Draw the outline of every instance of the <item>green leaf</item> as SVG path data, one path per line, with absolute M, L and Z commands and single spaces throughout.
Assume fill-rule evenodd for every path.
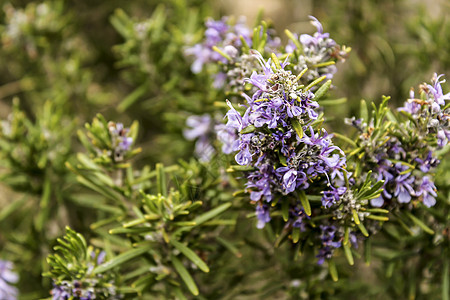
M 171 261 L 175 269 L 192 294 L 196 296 L 200 293 L 193 279 L 187 270 L 177 258 L 173 255 L 171 255 Z
M 301 52 L 303 48 L 298 39 L 299 38 L 295 38 L 295 37 L 292 33 L 292 32 L 287 29 L 285 29 L 285 33 L 290 40 L 295 44 L 296 48 L 300 50 Z
M 420 227 L 426 232 L 431 235 L 434 235 L 435 233 L 435 232 L 420 220 L 409 212 L 405 212 L 405 213 L 414 223 Z
M 17 210 L 17 209 L 22 208 L 29 198 L 26 195 L 17 200 L 14 200 L 5 207 L 3 207 L 0 211 L 0 222 L 2 221 Z
M 122 213 L 121 209 L 117 207 L 112 205 L 108 205 L 104 203 L 104 199 L 102 196 L 94 194 L 73 194 L 68 196 L 69 200 L 77 205 L 78 205 L 93 209 L 107 212 L 112 213 L 118 215 Z
M 347 137 L 338 133 L 336 133 L 334 132 L 333 134 L 335 137 L 340 139 L 346 142 L 356 148 L 357 146 L 357 145 L 354 141 Z
M 109 234 L 138 234 L 146 232 L 152 231 L 152 228 L 150 227 L 143 227 L 129 228 L 117 227 L 119 228 L 114 228 L 109 230 Z
M 301 189 L 298 193 L 300 200 L 301 203 L 305 212 L 308 216 L 311 216 L 312 210 L 311 212 L 311 207 L 308 199 L 304 191 L 302 190 Z
M 287 166 L 287 162 L 286 158 L 281 152 L 277 152 L 280 163 L 284 166 Z
M 256 128 L 254 125 L 250 125 L 246 127 L 247 128 L 242 129 L 240 133 L 243 134 L 245 134 L 253 132 L 257 129 Z
M 201 225 L 207 221 L 219 215 L 228 209 L 233 204 L 229 203 L 225 203 L 221 205 L 197 217 L 193 220 L 196 224 L 195 226 L 197 226 Z
M 117 256 L 102 264 L 94 268 L 93 273 L 96 274 L 104 272 L 109 270 L 124 263 L 145 253 L 150 251 L 151 250 L 153 246 L 148 246 L 144 247 L 141 247 L 133 249 L 130 250 Z
M 174 239 L 170 239 L 170 243 L 182 253 L 190 260 L 196 265 L 204 272 L 209 272 L 209 268 L 203 260 L 193 251 L 190 248 L 179 242 Z
M 350 265 L 354 265 L 354 261 L 351 250 L 350 245 L 350 243 L 345 244 L 344 242 L 343 246 L 345 255 L 347 260 Z
M 240 258 L 242 257 L 242 253 L 239 251 L 237 247 L 236 247 L 232 244 L 226 240 L 218 236 L 215 239 L 226 248 L 231 252 L 237 257 Z
M 297 76 L 294 82 L 295 82 L 299 81 L 304 74 L 308 71 L 308 68 L 306 68 L 302 70 Z M 297 101 L 300 101 L 298 98 Z
M 174 290 L 175 297 L 176 295 L 177 300 L 188 300 L 184 295 L 179 287 L 174 287 L 173 292 Z
M 361 100 L 360 105 L 360 118 L 361 118 L 365 121 L 367 122 L 368 120 L 368 110 L 367 105 L 365 100 Z
M 43 191 L 40 203 L 40 209 L 39 214 L 37 214 L 36 222 L 35 223 L 37 231 L 39 232 L 44 228 L 45 224 L 47 221 L 50 210 L 49 203 L 50 203 L 51 191 L 52 184 L 48 175 L 46 175 L 44 183 Z
M 370 265 L 371 259 L 371 239 L 365 239 L 364 242 L 364 259 L 367 265 Z
M 250 166 L 233 165 L 232 165 L 225 171 L 229 172 L 244 171 L 250 171 L 255 170 L 255 168 Z
M 367 215 L 366 218 L 369 219 L 380 221 L 389 221 L 389 218 L 385 216 L 369 215 Z
M 345 245 L 349 243 L 349 235 L 350 231 L 349 227 L 347 227 L 345 228 L 344 239 L 343 244 Z
M 355 209 L 352 209 L 352 214 L 355 224 L 358 225 L 360 224 L 360 221 L 357 213 Z
M 99 186 L 91 181 L 90 181 L 85 178 L 81 176 L 77 176 L 76 178 L 78 182 L 106 197 L 119 203 L 121 203 L 121 196 L 116 192 L 115 191 L 102 186 Z
M 443 271 L 442 280 L 442 299 L 445 300 L 449 300 L 450 298 L 450 290 L 449 286 L 450 282 L 449 269 L 449 264 L 450 260 L 447 256 L 444 261 Z
M 329 80 L 323 84 L 314 94 L 315 95 L 314 100 L 317 101 L 323 97 L 328 91 L 331 85 L 332 80 Z
M 273 62 L 275 65 L 276 69 L 279 69 L 277 70 L 281 69 L 281 66 L 279 61 L 275 53 L 272 53 L 271 57 Z
M 300 236 L 300 228 L 296 227 L 295 226 L 292 230 L 292 239 L 293 243 L 298 243 Z
M 316 79 L 303 89 L 305 91 L 307 91 L 327 78 L 325 75 Z
M 299 137 L 300 138 L 302 138 L 304 134 L 302 127 L 298 119 L 296 118 L 292 118 L 291 121 L 291 123 L 294 129 Z
M 212 49 L 213 50 L 221 55 L 226 59 L 231 62 L 232 60 L 232 58 L 227 54 L 220 49 L 216 46 L 213 46 Z
M 328 265 L 329 273 L 333 281 L 337 282 L 338 280 L 338 274 L 336 266 L 333 260 L 331 259 L 329 260 L 327 260 Z
M 283 199 L 282 202 L 282 216 L 284 221 L 287 222 L 289 218 L 289 200 L 287 199 Z
M 167 196 L 167 192 L 166 179 L 163 164 L 159 163 L 157 165 L 156 163 L 157 179 L 157 183 L 158 193 L 164 196 Z
M 148 82 L 144 82 L 144 84 L 143 84 L 137 88 L 123 99 L 122 101 L 117 107 L 118 112 L 124 112 L 132 105 L 142 97 L 143 97 L 148 90 L 149 85 Z
M 377 213 L 385 213 L 385 214 L 389 213 L 389 210 L 378 208 L 367 208 L 369 209 L 365 209 L 364 212 Z
M 362 223 L 361 223 L 357 224 L 357 225 L 361 232 L 364 236 L 368 237 L 369 235 L 366 229 Z
M 320 101 L 320 105 L 323 106 L 328 106 L 339 105 L 343 104 L 347 102 L 347 98 L 346 97 L 342 97 L 342 98 L 335 99 L 325 100 Z

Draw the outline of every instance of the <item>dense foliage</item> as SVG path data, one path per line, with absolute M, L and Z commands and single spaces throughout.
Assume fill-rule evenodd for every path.
M 444 14 L 431 17 L 430 10 L 412 6 L 406 1 L 358 1 L 325 1 L 311 3 L 312 16 L 285 29 L 260 13 L 252 27 L 244 17 L 220 15 L 211 9 L 213 1 L 112 1 L 91 3 L 49 0 L 24 3 L 20 1 L 4 3 L 0 17 L 0 98 L 2 107 L 0 129 L 0 178 L 2 182 L 0 204 L 0 299 L 306 299 L 449 299 L 450 295 L 450 95 L 445 79 L 449 76 L 450 25 Z

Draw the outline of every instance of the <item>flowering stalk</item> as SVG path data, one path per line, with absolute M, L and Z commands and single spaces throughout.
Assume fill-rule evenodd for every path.
M 115 275 L 111 272 L 95 272 L 96 267 L 104 263 L 106 254 L 104 251 L 94 251 L 93 247 L 88 247 L 84 237 L 78 233 L 67 227 L 66 234 L 62 239 L 58 239 L 59 245 L 55 247 L 57 253 L 49 255 L 47 260 L 51 268 L 49 272 L 43 275 L 53 278 L 53 288 L 50 292 L 53 300 L 67 300 L 71 299 L 78 300 L 109 299 L 122 299 L 123 297 L 117 291 L 115 280 Z
M 449 113 L 450 109 L 446 103 L 450 98 L 450 94 L 444 95 L 442 91 L 440 77 L 435 74 L 432 80 L 432 84 L 420 84 L 420 99 L 416 98 L 413 89 L 410 93 L 410 97 L 405 103 L 403 107 L 397 108 L 400 114 L 396 115 L 392 113 L 385 107 L 389 98 L 385 97 L 379 108 L 375 111 L 370 119 L 366 116 L 360 119 L 348 119 L 347 122 L 357 128 L 359 134 L 355 144 L 355 149 L 351 150 L 350 156 L 357 158 L 354 162 L 359 174 L 363 174 L 369 170 L 373 170 L 373 176 L 380 180 L 384 180 L 384 191 L 378 198 L 370 200 L 373 207 L 384 207 L 392 210 L 396 207 L 403 207 L 410 210 L 422 202 L 427 208 L 435 205 L 437 195 L 433 177 L 436 169 L 440 162 L 436 151 L 447 145 L 450 137 Z
M 227 95 L 234 98 L 244 92 L 254 94 L 260 88 L 256 79 L 250 82 L 244 79 L 251 78 L 255 72 L 259 74 L 266 72 L 260 58 L 250 48 L 257 49 L 265 56 L 275 53 L 275 57 L 286 58 L 283 69 L 297 74 L 303 72 L 302 76 L 298 76 L 295 80 L 297 85 L 309 86 L 308 90 L 316 89 L 315 83 L 309 87 L 317 78 L 326 78 L 331 79 L 337 70 L 335 63 L 339 60 L 344 60 L 351 48 L 341 48 L 335 41 L 330 38 L 328 33 L 323 33 L 322 25 L 316 18 L 310 17 L 312 23 L 318 30 L 313 36 L 306 34 L 299 35 L 286 31 L 290 39 L 289 43 L 285 47 L 281 45 L 281 40 L 264 22 L 252 31 L 247 28 L 242 17 L 235 25 L 230 18 L 225 17 L 218 21 L 207 19 L 206 24 L 205 39 L 200 43 L 186 49 L 185 54 L 196 58 L 191 67 L 194 73 L 200 73 L 205 65 L 216 66 L 214 88 L 224 90 Z M 185 137 L 190 140 L 196 139 L 195 154 L 202 161 L 209 161 L 214 153 L 211 131 L 218 131 L 217 138 L 223 145 L 222 149 L 225 154 L 231 153 L 231 140 L 235 139 L 233 131 L 223 126 L 220 121 L 206 115 L 198 116 L 193 115 L 187 119 L 187 126 L 193 128 L 184 131 Z
M 335 249 L 343 245 L 357 247 L 355 227 L 365 235 L 369 234 L 361 223 L 371 213 L 364 211 L 369 199 L 379 195 L 380 184 L 372 187 L 370 179 L 359 186 L 353 186 L 354 181 L 346 169 L 346 158 L 343 151 L 332 143 L 331 137 L 322 126 L 323 117 L 319 112 L 319 103 L 314 100 L 325 93 L 332 83 L 328 82 L 318 89 L 315 94 L 311 92 L 312 84 L 306 87 L 298 83 L 304 72 L 297 76 L 287 69 L 287 61 L 280 63 L 275 55 L 266 62 L 258 52 L 254 51 L 263 71 L 259 73 L 255 72 L 246 80 L 256 87 L 256 92 L 251 96 L 244 95 L 247 102 L 243 107 L 243 115 L 228 101 L 229 110 L 226 115 L 228 120 L 225 128 L 238 134 L 232 143 L 232 150 L 236 151 L 235 160 L 239 166 L 231 166 L 230 171 L 245 170 L 244 175 L 247 180 L 245 191 L 249 193 L 251 201 L 256 205 L 256 213 L 258 220 L 257 228 L 263 228 L 271 219 L 270 211 L 280 209 L 285 224 L 284 228 L 286 235 L 291 231 L 291 239 L 296 243 L 311 238 L 317 247 L 319 265 L 331 257 Z M 326 78 L 324 76 L 314 81 L 314 85 Z

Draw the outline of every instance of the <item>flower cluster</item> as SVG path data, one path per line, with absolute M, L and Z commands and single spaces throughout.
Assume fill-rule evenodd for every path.
M 425 206 L 430 207 L 435 205 L 437 195 L 433 177 L 433 173 L 440 162 L 435 154 L 436 150 L 447 145 L 450 134 L 449 115 L 450 109 L 446 107 L 446 100 L 450 100 L 450 94 L 443 95 L 441 84 L 445 81 L 440 81 L 441 76 L 435 74 L 431 85 L 423 83 L 420 87 L 421 100 L 416 98 L 413 89 L 410 93 L 410 98 L 405 102 L 404 106 L 398 109 L 402 114 L 407 116 L 407 120 L 394 124 L 382 137 L 374 132 L 374 119 L 368 121 L 351 119 L 346 121 L 359 130 L 360 134 L 357 143 L 365 149 L 364 154 L 365 169 L 374 171 L 376 178 L 384 181 L 384 191 L 379 197 L 371 200 L 371 205 L 375 207 L 388 207 L 403 204 L 422 202 Z
M 129 129 L 124 127 L 122 123 L 109 122 L 108 127 L 111 138 L 112 147 L 114 160 L 117 162 L 122 161 L 125 153 L 129 151 L 133 142 L 133 138 L 128 137 Z
M 245 95 L 246 103 L 240 113 L 228 100 L 229 110 L 226 115 L 228 120 L 225 128 L 234 133 L 229 135 L 232 150 L 236 152 L 235 161 L 239 165 L 236 169 L 245 169 L 246 187 L 252 202 L 256 203 L 257 228 L 262 228 L 271 220 L 270 211 L 280 206 L 285 213 L 285 229 L 300 232 L 316 232 L 319 264 L 332 256 L 334 249 L 341 246 L 339 240 L 343 238 L 345 231 L 341 225 L 354 221 L 356 215 L 363 221 L 364 213 L 359 211 L 363 203 L 357 201 L 349 187 L 354 181 L 346 179 L 350 175 L 345 169 L 347 161 L 342 150 L 333 144 L 331 137 L 320 125 L 323 121 L 318 114 L 319 104 L 314 100 L 316 95 L 299 83 L 299 78 L 286 69 L 287 62 L 280 63 L 275 55 L 266 62 L 258 52 L 254 51 L 263 71 L 259 73 L 255 72 L 246 80 L 257 88 L 252 97 Z M 321 227 L 311 226 L 311 219 L 320 215 L 331 215 L 320 219 Z M 321 205 L 310 208 L 309 198 L 319 200 Z
M 102 275 L 92 276 L 92 273 L 94 266 L 102 264 L 105 260 L 106 254 L 104 251 L 98 252 L 92 251 L 90 258 L 91 261 L 86 264 L 88 268 L 83 279 L 65 280 L 59 281 L 53 280 L 53 288 L 50 293 L 52 296 L 52 300 L 67 300 L 71 299 L 82 300 L 107 299 L 118 300 L 124 298 L 119 294 L 117 293 L 116 288 L 112 279 L 108 280 Z
M 52 291 L 51 289 L 52 300 L 67 300 L 71 299 L 82 300 L 91 300 L 98 299 L 100 295 L 107 297 L 99 299 L 107 299 L 117 300 L 122 299 L 122 295 L 117 295 L 115 286 L 111 284 L 109 287 L 98 287 L 98 280 L 94 279 L 86 279 L 88 280 L 80 281 L 76 280 L 72 282 L 72 281 L 63 280 L 57 286 L 54 282 L 53 287 Z
M 0 260 L 0 299 L 5 299 L 12 300 L 17 299 L 18 295 L 18 289 L 12 285 L 18 282 L 19 279 L 17 274 L 13 270 L 13 266 L 12 262 L 4 260 Z
M 425 84 L 420 85 L 421 94 L 424 99 L 416 99 L 413 88 L 410 93 L 410 99 L 407 100 L 404 107 L 399 108 L 399 110 L 410 114 L 413 119 L 419 124 L 420 132 L 426 135 L 431 134 L 435 134 L 437 138 L 437 148 L 442 148 L 447 144 L 450 139 L 450 107 L 447 106 L 445 101 L 450 100 L 450 92 L 444 95 L 441 85 L 446 80 L 439 80 L 443 75 L 438 75 L 435 73 L 432 79 L 432 85 L 424 83 Z
M 185 54 L 194 56 L 195 60 L 191 67 L 192 73 L 197 73 L 201 72 L 204 65 L 211 62 L 218 62 L 227 63 L 227 58 L 212 48 L 216 47 L 232 58 L 236 57 L 238 53 L 237 48 L 241 48 L 243 40 L 246 44 L 251 44 L 251 31 L 245 24 L 245 18 L 240 18 L 233 26 L 229 17 L 224 17 L 220 20 L 208 19 L 205 23 L 207 28 L 205 32 L 205 40 L 201 43 L 197 44 L 190 48 L 186 49 Z
M 194 154 L 198 157 L 201 162 L 207 162 L 211 160 L 213 156 L 216 152 L 214 148 L 211 143 L 212 138 L 211 137 L 214 126 L 211 125 L 213 121 L 210 115 L 205 114 L 200 116 L 193 115 L 187 118 L 186 123 L 187 127 L 183 132 L 184 137 L 189 140 L 197 139 L 195 146 Z
M 229 92 L 239 93 L 243 91 L 244 78 L 249 76 L 253 71 L 259 68 L 258 63 L 253 56 L 248 54 L 248 50 L 252 47 L 259 47 L 268 52 L 277 52 L 281 45 L 281 39 L 275 35 L 274 30 L 261 27 L 253 30 L 246 26 L 244 17 L 239 18 L 236 23 L 232 18 L 224 17 L 220 20 L 215 20 L 209 19 L 205 22 L 206 28 L 204 40 L 200 43 L 186 49 L 185 55 L 196 57 L 191 67 L 192 73 L 200 73 L 206 64 L 216 64 L 220 65 L 220 70 L 215 74 L 215 78 L 213 86 L 216 88 L 224 88 Z M 255 45 L 255 38 L 259 45 Z
M 317 30 L 313 35 L 303 34 L 299 35 L 294 33 L 285 48 L 285 53 L 294 53 L 292 62 L 294 72 L 299 72 L 308 67 L 308 72 L 304 75 L 304 80 L 308 82 L 325 75 L 330 80 L 336 72 L 337 69 L 334 63 L 337 60 L 345 60 L 348 54 L 351 49 L 344 46 L 342 48 L 334 40 L 330 38 L 329 33 L 324 33 L 322 25 L 315 17 L 310 16 L 311 23 L 315 26 Z
M 258 89 L 251 97 L 246 96 L 247 107 L 243 116 L 228 102 L 230 109 L 227 114 L 228 120 L 226 127 L 237 130 L 239 134 L 233 144 L 233 150 L 238 152 L 234 158 L 239 165 L 255 167 L 255 171 L 249 172 L 247 186 L 250 191 L 250 196 L 253 201 L 258 201 L 264 198 L 266 202 L 271 202 L 276 191 L 286 195 L 298 189 L 307 189 L 313 179 L 321 178 L 330 185 L 336 176 L 342 177 L 342 171 L 345 164 L 345 158 L 342 151 L 331 142 L 330 136 L 322 127 L 315 132 L 313 123 L 318 119 L 317 109 L 319 105 L 314 99 L 314 95 L 311 91 L 301 88 L 295 75 L 284 69 L 285 63 L 279 64 L 277 69 L 272 68 L 270 59 L 266 62 L 259 53 L 255 53 L 265 73 L 259 74 L 255 72 L 247 80 Z
M 346 57 L 350 49 L 340 50 L 340 46 L 325 33 L 319 21 L 311 16 L 312 23 L 318 30 L 313 36 L 306 34 L 300 35 L 289 33 L 291 39 L 285 48 L 281 46 L 280 38 L 276 36 L 274 31 L 266 26 L 259 26 L 252 31 L 245 27 L 242 17 L 236 24 L 232 25 L 232 19 L 225 17 L 219 21 L 207 20 L 206 25 L 205 38 L 203 42 L 187 49 L 185 54 L 196 57 L 191 67 L 194 73 L 199 73 L 205 64 L 218 64 L 220 70 L 215 75 L 214 88 L 224 88 L 228 95 L 240 95 L 244 92 L 252 94 L 256 93 L 261 87 L 265 78 L 255 78 L 260 74 L 266 72 L 261 61 L 249 48 L 260 49 L 265 54 L 275 53 L 280 56 L 287 57 L 283 70 L 297 74 L 304 70 L 306 73 L 295 81 L 297 87 L 302 84 L 306 86 L 319 77 L 324 76 L 331 79 L 336 70 L 335 62 Z M 213 122 L 211 117 L 194 115 L 188 118 L 186 125 L 190 128 L 184 131 L 185 137 L 190 140 L 197 139 L 195 154 L 203 161 L 208 161 L 213 154 L 211 132 L 217 132 L 217 139 L 223 144 L 222 151 L 227 154 L 232 153 L 232 143 L 236 138 L 235 130 L 224 126 L 218 122 Z M 307 102 L 308 95 L 304 95 L 305 108 L 307 113 L 317 117 L 315 110 L 317 106 L 315 102 Z M 295 104 L 288 112 L 296 116 L 300 113 Z M 246 78 L 252 78 L 249 82 Z M 258 34 L 256 39 L 254 33 Z M 261 83 L 257 82 L 261 79 Z

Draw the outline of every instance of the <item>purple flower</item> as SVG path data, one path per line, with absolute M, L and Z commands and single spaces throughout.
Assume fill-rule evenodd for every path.
M 286 46 L 285 47 L 285 52 L 288 53 L 293 53 L 297 48 L 297 47 L 293 41 L 289 39 L 289 40 Z M 299 38 L 298 34 L 296 33 L 292 33 L 294 37 L 294 39 L 298 40 Z
M 201 162 L 210 162 L 213 157 L 215 153 L 215 149 L 214 148 L 211 144 L 210 140 L 208 136 L 201 136 L 203 137 L 199 138 L 195 144 L 195 148 L 194 152 Z
M 12 285 L 18 282 L 19 278 L 17 274 L 13 270 L 13 266 L 12 262 L 4 260 L 0 260 L 0 299 L 13 300 L 17 299 L 18 295 L 18 289 Z
M 336 237 L 336 230 L 337 230 L 335 226 L 330 226 L 320 225 L 321 232 L 321 236 L 320 237 L 322 246 L 319 250 L 319 254 L 315 256 L 319 259 L 317 264 L 322 265 L 325 260 L 326 259 L 330 259 L 332 256 L 335 248 L 337 248 L 341 247 L 341 242 L 337 241 L 334 240 L 338 237 Z
M 370 204 L 374 207 L 382 207 L 384 203 L 384 200 L 382 196 L 377 197 L 379 198 L 375 198 L 370 200 Z
M 434 184 L 427 175 L 422 178 L 422 182 L 416 194 L 418 196 L 422 196 L 424 205 L 428 207 L 433 207 L 436 203 L 435 197 L 437 196 L 436 189 L 435 185 Z
M 415 161 L 419 163 L 419 167 L 421 171 L 425 173 L 429 172 L 431 168 L 434 168 L 441 162 L 432 156 L 432 151 L 429 151 L 427 157 L 423 160 L 419 158 L 416 158 Z
M 411 195 L 414 195 L 414 190 L 412 186 L 410 185 L 414 183 L 415 178 L 409 173 L 408 174 L 400 175 L 395 178 L 395 189 L 393 195 L 393 196 L 397 197 L 399 203 L 409 203 L 411 199 Z
M 197 44 L 192 47 L 188 48 L 183 53 L 187 56 L 195 56 L 195 59 L 191 66 L 191 71 L 195 74 L 197 74 L 201 72 L 204 64 L 208 63 L 210 59 L 210 56 L 211 50 L 207 48 L 204 48 L 201 44 Z
M 305 212 L 303 208 L 300 208 L 298 205 L 293 207 L 290 211 L 290 218 L 289 216 L 290 221 L 294 221 L 292 223 L 292 227 L 297 228 L 299 228 L 301 232 L 304 232 L 306 229 L 305 219 L 310 219 L 310 218 Z
M 225 17 L 219 20 L 208 19 L 205 23 L 207 28 L 205 31 L 205 38 L 202 43 L 200 43 L 188 48 L 184 52 L 185 56 L 194 56 L 194 61 L 190 68 L 193 73 L 200 73 L 202 70 L 204 65 L 213 62 L 228 63 L 227 59 L 219 53 L 213 50 L 214 45 L 233 59 L 239 56 L 239 49 L 242 44 L 240 37 L 241 35 L 251 47 L 252 42 L 250 29 L 245 24 L 245 18 L 240 18 L 236 25 L 230 26 L 228 17 Z M 216 78 L 215 87 L 219 88 L 223 86 L 221 80 L 223 77 L 219 78 Z
M 238 139 L 235 128 L 229 127 L 224 124 L 219 124 L 215 126 L 215 131 L 217 132 L 217 136 L 218 140 L 222 143 L 222 152 L 226 154 L 230 154 L 233 150 L 232 144 Z
M 337 189 L 332 186 L 331 185 L 331 190 L 323 192 L 322 203 L 322 204 L 325 208 L 329 208 L 334 204 L 338 203 L 340 201 L 340 197 L 347 191 L 347 187 L 338 187 Z
M 57 284 L 53 283 L 53 288 L 50 293 L 52 296 L 52 300 L 69 300 L 72 295 L 70 288 L 68 284 L 68 283 L 63 281 L 61 284 L 62 285 L 55 285 Z
M 285 172 L 283 176 L 282 182 L 285 193 L 290 193 L 294 191 L 296 187 L 297 171 L 298 170 L 290 169 L 285 167 L 281 167 L 276 170 L 278 174 L 279 173 Z
M 267 202 L 271 201 L 273 197 L 271 187 L 275 183 L 274 179 L 274 171 L 273 166 L 268 164 L 264 164 L 259 166 L 258 170 L 249 174 L 247 178 L 248 180 L 247 185 L 246 183 L 247 188 L 251 188 L 252 190 L 250 193 L 250 199 L 253 201 L 259 201 L 263 195 Z
M 429 90 L 433 97 L 435 102 L 440 105 L 445 105 L 445 100 L 450 100 L 450 93 L 448 93 L 444 95 L 442 90 L 441 83 L 445 83 L 445 80 L 438 81 L 444 75 L 442 74 L 438 76 L 435 72 L 432 80 L 433 84 L 434 85 L 427 85 Z
M 211 119 L 210 115 L 206 114 L 199 116 L 193 115 L 187 118 L 186 121 L 186 125 L 189 127 L 183 131 L 183 134 L 185 138 L 189 140 L 193 140 L 201 136 L 207 135 L 210 131 L 211 127 Z
M 215 153 L 215 149 L 211 144 L 210 138 L 212 126 L 212 122 L 211 117 L 207 114 L 199 116 L 191 116 L 187 118 L 186 123 L 188 128 L 184 130 L 183 134 L 188 140 L 192 140 L 197 139 L 195 146 L 195 154 L 201 162 L 209 162 Z
M 239 132 L 241 131 L 249 125 L 248 120 L 248 114 L 249 110 L 247 110 L 243 118 L 236 110 L 232 105 L 229 100 L 226 100 L 227 104 L 230 108 L 231 109 L 227 112 L 226 116 L 228 119 L 226 126 L 233 127 L 231 128 L 236 128 Z
M 133 142 L 133 138 L 129 137 L 123 137 L 119 144 L 119 146 L 123 151 L 127 151 L 131 149 L 130 148 Z
M 252 155 L 249 150 L 249 146 L 248 145 L 244 145 L 240 151 L 236 154 L 235 158 L 236 162 L 240 165 L 249 165 L 252 160 Z
M 321 40 L 329 38 L 329 33 L 323 33 L 323 29 L 322 25 L 315 17 L 311 16 L 309 16 L 312 25 L 316 27 L 317 31 L 314 35 L 315 36 L 311 36 L 307 34 L 302 34 L 300 37 L 300 42 L 304 45 L 310 45 L 312 44 L 316 46 L 321 42 Z
M 437 133 L 438 145 L 439 148 L 441 148 L 445 147 L 450 139 L 450 130 L 444 129 L 439 129 Z
M 271 220 L 269 212 L 269 208 L 267 205 L 263 204 L 264 205 L 257 205 L 256 208 L 256 215 L 258 219 L 257 228 L 260 229 L 264 228 L 265 224 L 269 222 Z

